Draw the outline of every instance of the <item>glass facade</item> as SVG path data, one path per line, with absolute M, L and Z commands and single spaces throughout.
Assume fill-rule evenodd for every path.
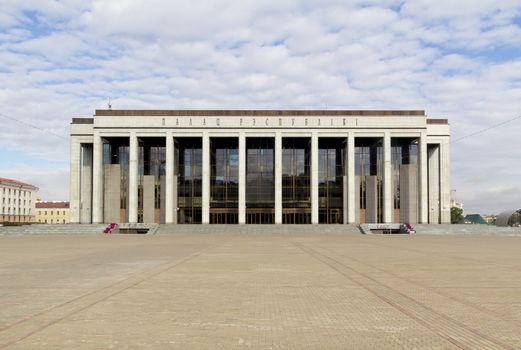
M 139 176 L 138 191 L 138 222 L 157 223 L 165 223 L 164 189 L 166 156 L 165 147 L 165 138 L 140 138 L 138 142 L 138 172 Z
M 318 172 L 319 182 L 319 223 L 326 224 L 343 224 L 344 190 L 344 168 L 346 141 L 346 138 L 319 138 L 318 160 L 319 166 Z
M 275 199 L 274 176 L 274 157 L 274 138 L 255 137 L 246 139 L 246 223 L 251 224 L 270 224 L 274 223 L 274 203 Z
M 355 199 L 358 204 L 358 218 L 360 223 L 383 223 L 383 138 L 355 138 L 355 170 L 356 186 L 357 186 Z
M 128 200 L 129 180 L 128 176 L 129 172 L 129 139 L 124 137 L 103 138 L 103 170 L 104 174 L 103 185 L 104 217 L 104 222 L 128 222 Z
M 184 138 L 175 138 L 175 158 L 177 181 L 178 209 L 177 213 L 178 223 L 183 224 L 200 224 L 202 221 L 202 138 L 195 138 L 188 137 Z
M 412 138 L 391 138 L 391 145 L 392 179 L 393 207 L 393 222 L 402 222 L 400 209 L 403 209 L 401 203 L 401 193 L 409 195 L 409 187 L 417 188 L 417 186 L 410 186 L 409 181 L 418 181 L 417 169 L 418 159 L 418 139 Z M 410 174 L 414 174 L 411 179 Z M 401 186 L 408 187 L 402 189 Z M 417 190 L 415 194 L 417 197 Z
M 211 181 L 210 182 L 211 186 L 210 209 L 210 223 L 215 224 L 238 224 L 238 198 L 239 166 L 238 138 L 210 138 Z
M 257 134 L 249 131 L 187 133 L 180 131 L 167 133 L 170 137 L 141 136 L 159 134 L 131 133 L 131 137 L 107 136 L 120 134 L 106 133 L 97 139 L 93 148 L 84 148 L 93 154 L 87 156 L 87 165 L 80 159 L 78 196 L 80 215 L 86 217 L 92 214 L 92 220 L 109 223 L 118 222 L 146 223 L 213 224 L 302 224 L 389 223 L 445 222 L 447 214 L 441 204 L 448 194 L 443 189 L 445 176 L 440 167 L 446 164 L 447 149 L 444 144 L 426 142 L 419 133 L 387 133 L 379 132 L 377 137 L 351 137 L 352 133 L 318 133 L 318 137 L 302 132 L 278 132 L 264 131 Z M 96 202 L 83 205 L 81 199 L 95 193 Z M 83 175 L 90 172 L 99 174 L 83 181 Z M 420 168 L 420 152 L 424 152 L 424 162 Z M 89 204 L 98 208 L 89 213 Z M 384 153 L 384 144 L 389 146 Z M 171 166 L 167 166 L 167 157 Z
M 311 200 L 310 177 L 311 172 L 310 165 L 310 160 L 311 138 L 282 138 L 282 224 L 311 224 Z

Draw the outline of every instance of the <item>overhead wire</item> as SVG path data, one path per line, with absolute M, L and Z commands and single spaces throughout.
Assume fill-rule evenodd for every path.
M 450 143 L 455 143 L 468 138 L 481 134 L 489 130 L 505 125 L 514 121 L 521 118 L 521 115 L 511 119 L 498 123 L 488 127 L 482 129 L 464 136 L 454 140 Z
M 11 117 L 2 113 L 0 113 L 0 117 L 10 120 L 25 126 L 38 130 L 47 134 L 49 134 L 64 140 L 68 140 L 68 138 L 53 132 L 49 130 L 47 130 L 36 125 L 26 122 L 20 120 L 13 117 Z

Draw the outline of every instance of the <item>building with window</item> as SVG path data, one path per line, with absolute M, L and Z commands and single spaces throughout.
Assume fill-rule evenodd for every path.
M 15 180 L 3 178 L 0 178 L 0 223 L 5 222 L 12 222 L 27 223 L 33 221 L 35 213 L 35 197 L 38 187 Z
M 70 221 L 79 223 L 268 224 L 336 224 L 359 223 L 450 223 L 450 131 L 447 119 L 428 118 L 424 111 L 328 110 L 97 110 L 93 118 L 73 118 L 71 125 L 71 146 Z
M 487 222 L 483 217 L 482 215 L 478 214 L 468 214 L 458 223 L 463 224 L 487 224 Z
M 45 224 L 65 224 L 69 223 L 69 214 L 70 211 L 69 206 L 69 202 L 57 201 L 45 201 L 41 202 L 36 202 L 36 211 L 35 222 Z

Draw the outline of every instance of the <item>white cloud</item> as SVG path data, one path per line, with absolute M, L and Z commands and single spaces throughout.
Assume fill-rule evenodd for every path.
M 103 1 L 3 0 L 0 18 L 0 102 L 2 113 L 39 127 L 43 132 L 3 119 L 0 130 L 0 146 L 22 150 L 25 154 L 45 160 L 68 159 L 68 142 L 48 133 L 67 136 L 70 117 L 91 115 L 94 109 L 105 107 L 107 98 L 112 97 L 114 108 L 288 108 L 425 109 L 429 116 L 449 117 L 455 138 L 518 115 L 521 96 L 521 31 L 519 24 L 521 5 L 518 1 L 393 1 L 322 1 L 221 1 L 205 0 L 196 2 L 127 0 L 112 2 Z M 521 148 L 520 122 L 453 144 L 453 188 L 469 210 L 493 212 L 515 204 L 508 192 L 520 193 L 521 167 L 513 150 Z M 67 192 L 66 170 L 60 169 L 46 179 L 33 177 L 51 199 L 61 199 Z M 0 164 L 3 175 L 12 166 L 16 167 L 13 178 L 40 172 L 42 167 Z
M 15 179 L 37 186 L 39 189 L 36 196 L 45 200 L 68 200 L 69 196 L 69 191 L 68 187 L 69 179 L 69 168 L 36 168 L 29 165 L 23 165 L 21 166 L 16 166 L 15 168 L 6 170 L 0 169 L 0 177 Z

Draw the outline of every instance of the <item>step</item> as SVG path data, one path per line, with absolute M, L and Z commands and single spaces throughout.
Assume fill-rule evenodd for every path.
M 347 234 L 359 234 L 360 232 L 357 226 L 353 224 L 345 225 L 268 225 L 214 225 L 210 224 L 200 225 L 178 224 L 162 224 L 158 226 L 157 234 L 311 234 L 336 234 L 340 235 Z

